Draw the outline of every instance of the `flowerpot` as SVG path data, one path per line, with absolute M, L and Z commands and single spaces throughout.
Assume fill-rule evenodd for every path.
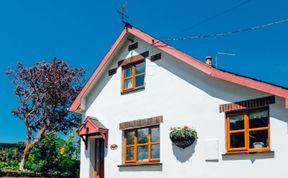
M 189 146 L 193 144 L 195 140 L 195 138 L 193 137 L 176 137 L 170 136 L 170 138 L 173 144 L 176 145 L 176 146 L 181 148 L 184 149 Z

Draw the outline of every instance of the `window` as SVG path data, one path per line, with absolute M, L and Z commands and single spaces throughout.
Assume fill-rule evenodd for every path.
M 253 152 L 270 151 L 270 136 L 269 113 L 269 108 L 262 108 L 264 109 L 250 110 L 242 112 L 232 113 L 228 113 L 226 120 L 227 134 L 226 139 L 227 137 L 226 145 L 227 143 L 227 152 Z
M 122 71 L 122 92 L 124 92 L 142 88 L 144 88 L 145 67 L 145 62 L 143 61 L 136 63 L 125 66 L 123 66 Z
M 160 130 L 159 126 L 155 126 L 153 127 L 149 127 L 130 130 L 126 130 L 124 136 L 124 163 L 127 164 L 131 164 L 135 163 L 138 164 L 145 163 L 160 162 Z

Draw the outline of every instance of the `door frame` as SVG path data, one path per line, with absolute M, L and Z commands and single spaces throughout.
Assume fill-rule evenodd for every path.
M 104 169 L 105 151 L 105 147 L 104 140 L 102 139 L 95 139 L 94 156 L 94 163 L 93 174 L 93 178 L 104 178 Z

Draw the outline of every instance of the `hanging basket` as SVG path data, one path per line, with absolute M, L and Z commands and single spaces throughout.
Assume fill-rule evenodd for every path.
M 187 127 L 189 126 L 187 126 L 181 127 L 177 127 L 171 128 L 170 133 L 170 139 L 174 145 L 183 149 L 184 149 L 189 146 L 193 144 L 198 137 L 197 138 L 197 133 L 194 129 Z
M 182 138 L 170 136 L 170 138 L 173 144 L 176 145 L 176 146 L 181 148 L 184 149 L 189 146 L 193 144 L 194 143 L 196 139 L 194 137 Z

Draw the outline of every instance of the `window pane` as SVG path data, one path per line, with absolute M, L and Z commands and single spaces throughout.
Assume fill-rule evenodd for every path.
M 134 133 L 136 132 L 132 131 L 126 131 L 126 144 L 129 145 L 133 145 L 134 143 Z
M 126 79 L 124 82 L 124 87 L 125 89 L 133 87 L 132 86 L 132 79 Z
M 136 74 L 144 73 L 145 71 L 145 63 L 143 62 L 141 63 L 140 63 L 135 66 L 136 68 Z
M 142 161 L 143 160 L 147 160 L 148 158 L 148 146 L 139 146 L 138 149 L 138 160 Z
M 143 86 L 144 86 L 144 75 L 140 75 L 142 76 L 137 76 L 136 79 L 136 87 Z
M 148 141 L 148 130 L 150 129 L 147 128 L 143 128 L 145 129 L 138 129 L 138 142 L 139 144 L 143 143 L 147 143 Z
M 257 111 L 249 114 L 249 126 L 250 128 L 267 127 L 268 125 L 268 111 L 266 110 L 264 111 Z
M 244 115 L 237 115 L 233 116 L 230 116 L 230 130 L 237 130 L 244 129 Z
M 156 145 L 151 145 L 151 158 L 155 158 L 153 159 L 157 158 L 160 158 L 160 144 L 154 144 Z
M 134 160 L 134 147 L 129 147 L 131 148 L 127 148 L 126 156 L 126 160 Z
M 236 148 L 245 147 L 245 145 L 244 132 L 240 132 L 242 133 L 234 133 L 230 134 L 230 147 L 232 148 Z
M 156 128 L 151 128 L 151 142 L 160 142 L 160 128 L 158 127 Z
M 251 131 L 249 135 L 250 139 L 250 148 L 264 148 L 268 146 L 268 130 L 265 130 L 261 131 Z
M 124 76 L 125 78 L 131 76 L 132 74 L 132 69 L 130 66 L 129 68 L 125 68 L 124 71 Z

